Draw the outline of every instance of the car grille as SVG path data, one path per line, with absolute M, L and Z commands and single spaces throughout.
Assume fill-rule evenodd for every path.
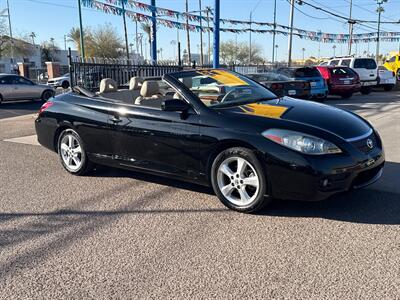
M 378 145 L 378 141 L 375 134 L 373 132 L 371 135 L 366 138 L 356 141 L 352 142 L 352 145 L 358 149 L 360 151 L 365 154 L 369 153 L 370 152 L 375 148 L 380 145 Z M 372 141 L 372 147 L 369 146 L 369 140 Z

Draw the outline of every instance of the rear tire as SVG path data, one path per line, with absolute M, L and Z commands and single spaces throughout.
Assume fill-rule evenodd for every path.
M 384 91 L 388 91 L 387 92 L 391 91 L 394 87 L 393 85 L 385 85 L 384 87 Z
M 65 89 L 69 88 L 70 85 L 68 81 L 64 81 L 64 83 L 63 81 L 61 86 L 64 90 Z
M 343 94 L 341 95 L 342 99 L 348 99 L 352 97 L 353 93 L 345 93 L 347 94 Z
M 397 80 L 400 81 L 400 69 L 398 69 L 397 72 L 396 76 L 397 74 Z
M 80 176 L 85 174 L 91 170 L 93 166 L 89 160 L 85 151 L 85 147 L 78 133 L 71 129 L 65 129 L 60 135 L 58 139 L 57 147 L 60 160 L 65 170 L 71 174 L 75 175 Z
M 42 101 L 47 102 L 50 98 L 54 96 L 55 92 L 54 94 L 54 91 L 50 90 L 45 90 L 42 94 L 41 99 Z
M 372 88 L 370 87 L 362 87 L 360 92 L 362 93 L 360 94 L 366 95 L 370 94 L 372 90 Z
M 241 212 L 248 213 L 252 213 L 260 210 L 267 204 L 272 201 L 270 197 L 265 197 L 267 190 L 267 182 L 264 169 L 255 154 L 250 149 L 239 147 L 230 148 L 220 153 L 214 160 L 211 170 L 211 182 L 215 193 L 222 203 L 229 208 Z

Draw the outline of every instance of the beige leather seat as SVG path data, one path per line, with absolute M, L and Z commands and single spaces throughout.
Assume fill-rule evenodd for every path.
M 117 92 L 118 90 L 118 85 L 113 79 L 109 78 L 105 78 L 101 80 L 100 84 L 99 93 L 102 94 L 106 93 Z
M 140 91 L 140 96 L 136 98 L 135 103 L 135 104 L 140 105 L 156 107 L 161 107 L 161 102 L 168 98 L 161 94 L 159 86 L 157 81 L 151 80 L 147 80 L 149 81 L 144 81 Z
M 129 86 L 129 90 L 141 91 L 140 90 L 144 80 L 140 77 L 133 77 L 130 79 Z M 139 97 L 139 92 L 138 95 Z

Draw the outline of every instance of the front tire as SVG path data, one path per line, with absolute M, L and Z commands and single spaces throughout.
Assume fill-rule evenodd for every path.
M 239 147 L 230 148 L 220 153 L 214 160 L 211 170 L 211 180 L 214 191 L 222 203 L 229 208 L 240 212 L 251 213 L 255 212 L 263 208 L 272 199 L 264 197 L 267 191 L 267 182 L 264 170 L 256 155 L 250 149 Z
M 388 91 L 387 92 L 391 91 L 394 87 L 393 85 L 385 85 L 384 87 L 384 91 Z
M 68 81 L 63 81 L 61 86 L 64 90 L 65 89 L 69 88 L 70 85 Z
M 78 176 L 86 174 L 91 168 L 91 164 L 87 157 L 83 143 L 79 135 L 74 130 L 70 129 L 65 129 L 60 135 L 58 141 L 58 153 L 62 164 L 65 170 L 74 175 L 78 175 Z
M 54 92 L 50 90 L 45 90 L 42 94 L 41 99 L 42 101 L 47 102 L 50 98 L 54 96 Z

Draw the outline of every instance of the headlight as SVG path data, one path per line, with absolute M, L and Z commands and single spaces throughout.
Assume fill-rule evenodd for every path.
M 270 129 L 263 132 L 262 135 L 267 138 L 275 142 L 287 147 L 306 154 L 318 155 L 327 154 L 333 154 L 343 152 L 335 145 L 325 140 L 309 135 L 294 131 L 279 129 Z

